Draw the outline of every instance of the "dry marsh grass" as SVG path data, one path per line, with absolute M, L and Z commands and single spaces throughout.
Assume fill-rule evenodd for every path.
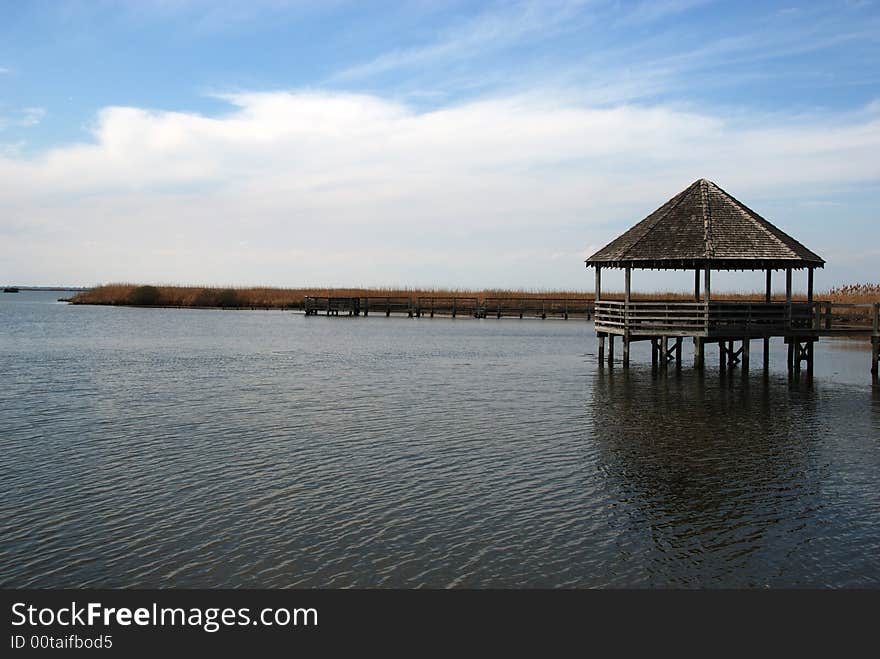
M 115 283 L 100 286 L 77 294 L 70 300 L 74 304 L 174 306 L 193 307 L 229 307 L 300 308 L 306 296 L 367 297 L 459 297 L 523 299 L 593 299 L 593 293 L 586 291 L 557 291 L 484 289 L 480 290 L 454 289 L 388 288 L 294 288 L 248 287 L 234 288 L 182 286 L 155 286 L 126 283 Z M 854 284 L 834 288 L 816 295 L 816 300 L 827 300 L 838 303 L 863 304 L 880 302 L 880 284 Z M 714 292 L 712 298 L 722 300 L 763 300 L 763 294 L 759 292 Z M 690 293 L 636 293 L 633 299 L 671 300 L 691 300 Z M 610 299 L 623 299 L 622 292 L 603 292 L 603 297 Z M 795 300 L 805 300 L 805 295 L 794 295 Z M 783 295 L 774 295 L 774 300 L 785 300 Z
M 543 298 L 576 299 L 593 298 L 590 294 L 580 291 L 475 290 L 457 289 L 389 288 L 272 288 L 268 287 L 208 288 L 184 286 L 144 286 L 133 284 L 107 284 L 75 295 L 70 301 L 75 304 L 134 305 L 212 307 L 227 306 L 283 308 L 294 308 L 301 307 L 306 296 L 327 297 L 475 297 L 480 299 L 491 298 Z

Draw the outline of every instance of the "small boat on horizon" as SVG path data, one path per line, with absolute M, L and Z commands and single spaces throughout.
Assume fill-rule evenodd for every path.
M 3 290 L 4 293 L 17 293 L 19 292 L 19 288 L 17 287 L 5 287 Z

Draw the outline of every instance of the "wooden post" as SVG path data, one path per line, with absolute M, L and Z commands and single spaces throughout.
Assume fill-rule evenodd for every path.
M 765 297 L 765 302 L 770 303 L 772 300 L 772 270 L 768 268 L 766 271 Z
M 631 266 L 625 267 L 625 288 L 624 311 L 624 326 L 623 347 L 623 367 L 629 367 L 629 351 L 630 347 L 629 332 L 628 314 L 631 297 Z
M 770 342 L 770 338 L 766 336 L 763 340 L 763 367 L 765 371 L 769 371 L 769 362 Z
M 694 302 L 700 302 L 700 268 L 695 268 L 694 291 Z
M 710 312 L 711 290 L 711 277 L 708 262 L 704 271 L 704 293 L 705 307 L 704 330 L 705 334 L 708 336 L 710 328 Z
M 605 353 L 605 335 L 601 334 L 598 338 L 599 338 L 599 345 L 598 360 L 600 365 L 602 365 L 604 361 Z
M 614 359 L 614 352 L 615 334 L 609 334 L 608 337 L 609 343 L 608 358 L 608 362 L 609 366 L 613 365 Z
M 676 337 L 675 352 L 675 359 L 677 368 L 681 368 L 682 364 L 682 349 L 683 337 Z
M 871 371 L 873 384 L 877 384 L 880 379 L 880 352 L 880 303 L 875 303 L 873 308 L 874 314 L 872 325 L 872 335 L 871 339 L 872 345 L 872 362 Z
M 875 336 L 871 338 L 872 344 L 872 365 L 871 370 L 873 382 L 876 384 L 878 379 L 880 379 L 880 337 Z
M 814 292 L 814 268 L 809 266 L 808 271 L 808 282 L 807 299 L 808 303 L 812 304 L 813 300 Z
M 705 346 L 704 339 L 700 337 L 694 337 L 694 367 L 701 369 L 704 367 L 705 355 Z
M 601 298 L 601 267 L 597 264 L 595 267 L 595 301 L 599 301 Z
M 659 351 L 658 340 L 657 338 L 651 338 L 650 341 L 651 341 L 652 361 L 652 369 L 656 369 L 658 366 L 658 355 Z
M 668 336 L 662 336 L 659 340 L 659 354 L 660 368 L 665 371 L 668 365 Z
M 727 356 L 726 352 L 725 341 L 721 340 L 719 343 L 719 356 L 720 360 L 719 363 L 719 367 L 722 372 L 726 370 L 727 364 Z
M 792 311 L 791 307 L 792 297 L 792 268 L 786 268 L 786 293 L 787 315 L 787 323 L 789 330 L 792 325 Z
M 749 368 L 750 346 L 750 339 L 747 337 L 743 337 L 742 342 L 742 369 L 744 374 L 748 372 Z

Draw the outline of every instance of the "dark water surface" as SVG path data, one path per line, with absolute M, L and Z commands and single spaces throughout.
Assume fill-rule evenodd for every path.
M 770 377 L 761 374 L 760 342 L 752 348 L 752 375 L 719 374 L 714 350 L 704 375 L 689 368 L 652 377 L 644 345 L 635 350 L 630 372 L 597 368 L 592 324 L 583 321 L 309 318 L 290 312 L 238 312 L 82 307 L 53 303 L 59 293 L 21 293 L 0 298 L 0 585 L 21 587 L 456 586 L 476 587 L 727 586 L 880 586 L 880 393 L 870 385 L 868 354 L 857 344 L 824 340 L 818 349 L 814 385 L 787 381 L 783 348 L 775 343 Z

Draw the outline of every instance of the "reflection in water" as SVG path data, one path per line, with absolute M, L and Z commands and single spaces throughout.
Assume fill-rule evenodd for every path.
M 633 546 L 631 533 L 643 538 L 635 547 L 642 552 L 647 584 L 759 586 L 789 580 L 785 572 L 802 560 L 809 563 L 817 558 L 799 557 L 797 552 L 813 542 L 821 544 L 818 529 L 833 529 L 822 491 L 834 477 L 819 445 L 828 438 L 817 411 L 819 393 L 802 383 L 790 384 L 779 378 L 729 376 L 691 371 L 661 375 L 634 369 L 627 371 L 606 370 L 595 373 L 588 405 L 590 424 L 599 447 L 599 466 L 620 505 L 617 520 L 621 533 L 621 552 Z M 833 569 L 859 576 L 857 567 L 839 563 Z M 876 561 L 872 559 L 867 580 L 876 584 L 878 576 Z

